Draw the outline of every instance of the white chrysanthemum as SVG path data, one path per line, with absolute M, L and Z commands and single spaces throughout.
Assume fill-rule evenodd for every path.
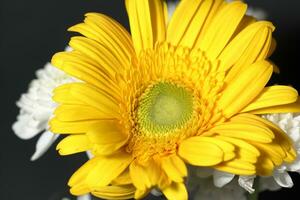
M 291 187 L 293 186 L 293 182 L 288 172 L 296 172 L 300 173 L 300 114 L 296 114 L 289 113 L 285 114 L 274 114 L 264 115 L 263 117 L 276 124 L 290 137 L 294 144 L 297 154 L 296 160 L 293 163 L 289 164 L 285 163 L 279 167 L 275 170 L 273 175 L 274 179 L 279 186 L 284 187 Z
M 22 94 L 20 99 L 17 103 L 17 105 L 20 109 L 19 115 L 17 117 L 17 121 L 13 124 L 12 128 L 16 135 L 20 138 L 25 140 L 30 139 L 40 133 L 42 133 L 36 144 L 36 149 L 34 153 L 31 158 L 32 161 L 38 159 L 42 155 L 43 155 L 56 139 L 59 136 L 49 131 L 48 126 L 48 122 L 53 113 L 53 112 L 57 105 L 52 99 L 52 90 L 58 86 L 69 82 L 73 82 L 75 78 L 72 78 L 60 70 L 54 67 L 48 62 L 43 69 L 39 69 L 36 73 L 37 79 L 34 79 L 30 84 L 27 93 Z

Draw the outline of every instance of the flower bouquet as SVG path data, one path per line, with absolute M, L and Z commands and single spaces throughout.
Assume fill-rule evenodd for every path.
M 89 160 L 73 174 L 68 183 L 71 194 L 89 199 L 89 194 L 102 199 L 142 199 L 150 193 L 172 200 L 199 199 L 255 199 L 260 190 L 293 187 L 293 182 L 288 172 L 300 172 L 300 131 L 300 106 L 297 90 L 290 86 L 282 85 L 267 86 L 273 73 L 279 73 L 279 68 L 269 60 L 276 46 L 272 33 L 275 28 L 271 22 L 263 21 L 247 14 L 247 5 L 240 1 L 229 2 L 222 0 L 181 0 L 177 7 L 160 0 L 125 0 L 130 26 L 130 34 L 123 26 L 113 19 L 100 13 L 87 13 L 83 22 L 68 29 L 81 35 L 71 38 L 67 50 L 54 55 L 51 62 L 37 72 L 37 79 L 33 80 L 27 93 L 23 95 L 17 104 L 20 108 L 20 114 L 12 128 L 21 139 L 28 139 L 42 132 L 31 160 L 35 160 L 43 154 L 57 138 L 61 140 L 57 146 L 58 154 L 67 155 L 83 152 L 87 153 Z

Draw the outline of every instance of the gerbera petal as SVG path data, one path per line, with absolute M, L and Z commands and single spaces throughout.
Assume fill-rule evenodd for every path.
M 74 50 L 79 52 L 87 57 L 97 64 L 99 66 L 103 67 L 112 77 L 120 70 L 120 66 L 124 66 L 123 65 L 122 61 L 118 59 L 118 55 L 114 55 L 110 48 L 107 47 L 89 38 L 84 37 L 80 36 L 76 36 L 71 38 L 69 44 Z
M 212 59 L 216 58 L 224 48 L 232 36 L 238 26 L 244 15 L 247 9 L 247 5 L 239 1 L 235 1 L 226 5 L 224 5 L 212 21 L 209 26 L 203 37 L 203 39 L 199 45 L 200 49 L 205 51 L 207 56 Z
M 84 59 L 85 57 L 77 53 L 71 52 L 61 52 L 55 54 L 52 58 L 52 64 L 59 68 L 68 74 L 77 78 L 78 79 L 93 85 L 104 91 L 112 96 L 117 99 L 120 99 L 119 89 L 116 82 L 115 77 L 109 76 L 109 72 L 98 66 L 98 64 L 89 62 Z
M 119 108 L 116 100 L 104 91 L 101 90 L 93 87 L 93 86 L 83 83 L 69 83 L 71 84 L 66 84 L 66 86 L 62 86 L 63 90 L 63 93 L 58 90 L 59 94 L 55 94 L 55 98 L 53 98 L 59 102 L 57 103 L 69 103 L 67 100 L 66 102 L 63 100 L 73 99 L 73 101 L 76 100 L 80 103 L 76 103 L 78 104 L 83 104 L 91 106 L 106 114 L 110 118 L 115 118 L 119 116 Z M 53 91 L 56 93 L 58 91 L 57 90 Z
M 97 156 L 91 159 L 76 172 L 72 176 L 68 184 L 72 187 L 70 191 L 74 194 L 78 194 L 77 189 L 85 185 L 91 189 L 94 188 L 102 187 L 106 186 L 111 183 L 111 181 L 120 175 L 128 166 L 132 161 L 132 156 L 125 152 L 121 151 L 108 157 L 103 156 Z
M 236 149 L 237 158 L 238 158 L 251 163 L 256 163 L 257 161 L 257 159 L 260 155 L 260 153 L 256 147 L 254 146 L 245 141 L 244 140 L 230 137 L 220 136 L 218 136 L 216 137 L 222 140 L 223 140 L 232 144 L 235 145 Z
M 92 194 L 97 197 L 104 199 L 118 200 L 127 199 L 132 199 L 136 190 L 134 186 L 132 185 L 124 185 L 120 186 L 110 185 L 111 186 L 100 187 L 96 187 L 92 188 Z
M 64 122 L 73 121 L 92 120 L 100 119 L 104 119 L 109 120 L 107 119 L 112 119 L 114 118 L 110 118 L 104 113 L 99 111 L 92 107 L 85 105 L 73 105 L 63 104 L 56 109 L 54 113 L 55 114 L 57 119 L 61 121 L 66 121 Z
M 259 96 L 256 97 L 249 105 L 244 108 L 241 112 L 247 112 L 258 109 L 286 104 L 294 103 L 297 100 L 298 96 L 298 92 L 294 88 L 287 86 L 280 86 L 279 85 L 275 86 L 265 87 Z
M 150 48 L 152 49 L 157 41 L 164 41 L 165 37 L 165 25 L 166 27 L 165 21 L 163 1 L 157 0 L 126 0 L 126 6 L 129 18 L 131 32 L 135 49 L 138 55 L 141 50 Z
M 160 167 L 154 160 L 148 161 L 145 166 L 141 165 L 135 160 L 135 161 L 131 163 L 130 168 L 130 175 L 133 183 L 138 190 L 147 192 L 152 186 L 160 186 L 165 185 L 167 180 Z
M 284 151 L 280 145 L 275 143 L 265 144 L 253 143 L 254 146 L 259 149 L 260 152 L 266 152 L 263 154 L 267 155 L 268 158 L 271 159 L 274 164 L 274 165 L 278 166 L 282 164 L 286 155 L 285 151 Z
M 202 166 L 210 166 L 215 165 L 225 160 L 233 159 L 234 155 L 234 146 L 229 143 L 216 139 L 208 137 L 196 136 L 197 137 L 192 137 L 185 140 L 180 144 L 178 152 L 180 156 L 188 162 L 193 165 Z
M 269 160 L 273 163 L 275 163 L 271 165 L 273 166 L 274 164 L 278 166 L 283 161 L 287 162 L 291 162 L 295 159 L 296 155 L 294 148 L 292 146 L 291 140 L 281 129 L 271 122 L 255 115 L 247 114 L 241 114 L 237 116 L 232 118 L 232 122 L 237 120 L 246 123 L 252 124 L 263 125 L 273 132 L 274 136 L 275 136 L 272 142 L 272 143 L 267 144 L 263 143 L 251 142 L 251 144 L 255 146 L 260 152 L 262 154 L 257 162 L 258 164 L 261 160 L 265 163 L 267 167 L 262 167 L 262 173 L 270 173 L 270 171 L 268 171 L 270 168 Z
M 168 176 L 170 178 L 174 181 L 177 182 L 183 182 L 183 177 L 187 176 L 187 169 L 185 163 L 176 155 L 172 155 L 162 159 L 162 168 Z
M 256 173 L 256 169 L 254 164 L 238 159 L 234 159 L 226 162 L 224 162 L 214 167 L 215 169 L 226 172 L 239 175 L 252 175 Z
M 271 159 L 267 156 L 263 154 L 262 155 L 259 159 L 256 166 L 256 174 L 260 176 L 271 176 L 273 171 L 275 167 L 274 164 Z
M 221 60 L 221 64 L 220 69 L 226 71 L 236 64 L 236 71 L 241 70 L 239 69 L 249 65 L 256 61 L 258 57 L 262 57 L 264 60 L 264 56 L 260 56 L 260 54 L 266 55 L 264 54 L 267 53 L 260 50 L 265 49 L 264 46 L 269 45 L 266 41 L 269 41 L 272 37 L 270 33 L 274 30 L 274 26 L 269 22 L 264 21 L 260 21 L 252 24 L 248 26 L 239 33 L 224 49 L 218 58 Z
M 132 184 L 132 181 L 130 176 L 129 169 L 126 170 L 115 179 L 112 181 L 112 185 L 128 185 Z
M 272 131 L 265 126 L 258 125 L 247 123 L 232 122 L 228 122 L 218 125 L 217 125 L 210 130 L 210 132 L 213 132 L 218 134 L 222 136 L 230 137 L 251 141 L 255 141 L 263 143 L 270 143 L 274 139 L 274 135 Z
M 69 31 L 79 32 L 80 33 L 88 38 L 90 38 L 110 49 L 118 60 L 119 58 L 122 63 L 122 67 L 128 67 L 130 63 L 131 56 L 134 52 L 132 41 L 130 36 L 126 29 L 114 20 L 102 14 L 94 13 L 87 13 L 84 23 L 78 24 L 70 28 L 69 27 Z
M 221 1 L 207 0 L 206 1 L 200 0 L 182 0 L 177 7 L 168 25 L 167 34 L 167 41 L 174 45 L 180 45 L 188 47 L 192 47 L 196 41 L 196 39 L 201 32 L 206 20 L 207 20 L 208 15 L 213 7 L 214 4 L 220 4 Z M 179 20 L 182 23 L 178 23 Z
M 259 62 L 255 63 L 250 66 L 241 72 L 237 78 L 229 82 L 227 87 L 224 90 L 222 95 L 219 100 L 218 104 L 219 108 L 223 110 L 224 116 L 228 118 L 235 114 L 245 107 L 258 95 L 259 95 L 270 78 L 272 73 L 272 65 L 264 60 Z
M 249 113 L 256 114 L 263 114 L 280 113 L 295 113 L 300 112 L 300 98 L 298 97 L 297 101 L 293 103 L 289 104 L 282 105 L 269 107 L 258 109 L 250 111 L 249 112 Z
M 89 127 L 98 123 L 102 123 L 100 122 L 104 120 L 87 120 L 66 122 L 58 120 L 56 117 L 53 117 L 49 123 L 50 127 L 50 130 L 55 133 L 64 134 L 77 134 L 86 133 L 89 129 Z
M 139 190 L 146 190 L 146 189 L 151 187 L 151 180 L 150 180 L 146 171 L 145 167 L 140 165 L 135 161 L 131 163 L 130 168 L 130 175 L 133 183 L 135 187 Z
M 179 183 L 173 182 L 172 184 L 162 190 L 163 194 L 165 195 L 167 199 L 174 199 L 187 200 L 188 198 L 188 194 L 185 186 L 184 183 Z
M 266 127 L 272 131 L 275 136 L 275 140 L 274 141 L 279 144 L 284 148 L 286 152 L 288 152 L 292 149 L 291 140 L 283 130 L 273 123 L 261 117 L 252 114 L 242 113 L 244 114 L 240 114 L 232 118 L 231 121 L 239 121 L 245 123 L 249 123 L 258 125 L 262 125 Z
M 92 146 L 87 136 L 85 135 L 72 135 L 68 136 L 59 142 L 59 143 L 56 148 L 58 150 L 60 155 L 68 155 L 76 153 L 83 152 L 89 150 Z
M 90 140 L 95 145 L 93 149 L 93 153 L 97 155 L 99 154 L 102 155 L 107 155 L 111 154 L 115 152 L 123 146 L 127 141 L 127 136 L 124 134 L 116 121 L 103 121 L 100 123 L 98 123 L 90 127 L 89 131 L 87 131 L 86 135 Z

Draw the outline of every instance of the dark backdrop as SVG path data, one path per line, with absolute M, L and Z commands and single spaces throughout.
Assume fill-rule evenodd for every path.
M 0 0 L 0 84 L 1 105 L 0 116 L 1 129 L 0 136 L 0 200 L 59 200 L 63 197 L 69 197 L 66 184 L 68 178 L 86 159 L 84 154 L 74 156 L 60 157 L 55 150 L 55 145 L 40 159 L 35 162 L 28 161 L 34 150 L 37 138 L 27 141 L 19 140 L 11 130 L 11 125 L 18 114 L 18 110 L 15 104 L 21 93 L 26 91 L 28 83 L 35 77 L 34 72 L 45 64 L 55 52 L 63 50 L 67 43 L 70 36 L 66 29 L 70 26 L 82 21 L 84 13 L 93 11 L 103 13 L 112 16 L 128 28 L 127 17 L 123 5 L 123 0 L 5 0 Z M 278 47 L 272 59 L 281 67 L 281 77 L 274 77 L 275 82 L 290 84 L 300 90 L 300 80 L 297 72 L 298 64 L 298 50 L 300 30 L 300 1 L 292 0 L 249 0 L 248 4 L 262 8 L 267 11 L 269 18 L 276 26 L 275 36 L 278 42 Z M 271 193 L 265 192 L 259 197 L 263 199 L 282 199 L 289 196 L 291 200 L 293 195 L 299 195 L 300 184 L 299 175 L 294 173 L 294 188 Z

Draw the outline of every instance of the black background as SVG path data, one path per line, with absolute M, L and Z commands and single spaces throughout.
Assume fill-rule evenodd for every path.
M 11 125 L 18 114 L 18 110 L 15 104 L 21 93 L 26 91 L 29 81 L 35 78 L 34 72 L 45 64 L 55 52 L 63 50 L 71 35 L 65 30 L 70 26 L 82 21 L 85 12 L 101 12 L 113 17 L 128 28 L 128 22 L 122 0 L 4 0 L 0 0 L 0 90 L 1 109 L 0 114 L 0 125 L 1 129 L 0 136 L 0 200 L 59 200 L 63 197 L 69 197 L 66 184 L 68 178 L 86 159 L 84 154 L 64 157 L 58 156 L 55 150 L 55 145 L 38 161 L 32 162 L 28 161 L 34 150 L 37 138 L 27 141 L 19 140 L 11 130 Z M 300 26 L 300 1 L 294 0 L 259 0 L 253 1 L 249 0 L 248 3 L 253 6 L 263 8 L 268 14 L 268 18 L 277 26 L 274 35 L 278 42 L 278 47 L 272 59 L 281 69 L 281 75 L 274 77 L 276 83 L 290 84 L 300 90 L 300 81 L 298 71 Z M 295 185 L 293 189 L 284 189 L 278 192 L 265 192 L 260 195 L 260 199 L 280 199 L 284 198 L 299 199 L 296 195 L 300 195 L 300 177 L 297 173 L 293 175 Z

